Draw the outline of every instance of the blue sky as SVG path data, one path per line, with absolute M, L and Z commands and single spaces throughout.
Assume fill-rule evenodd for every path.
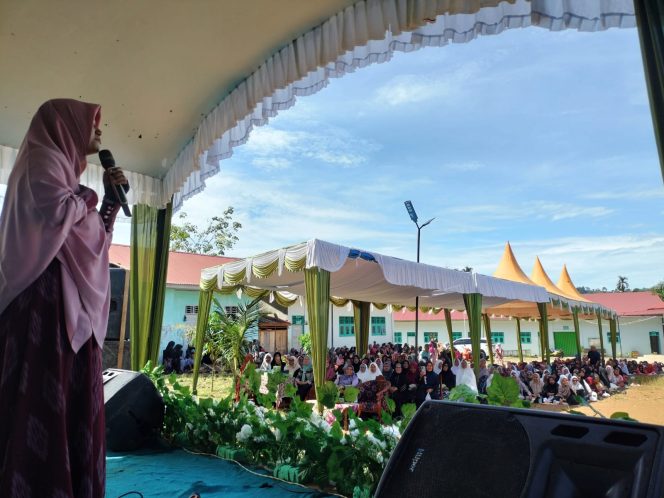
M 206 190 L 183 205 L 191 220 L 204 220 L 232 205 L 242 226 L 239 242 L 228 255 L 247 256 L 314 237 L 414 260 L 416 233 L 402 202 L 411 199 L 422 221 L 435 216 L 436 220 L 423 230 L 421 261 L 457 269 L 467 265 L 488 274 L 493 273 L 508 239 L 525 272 L 529 274 L 537 254 L 554 282 L 566 262 L 576 285 L 613 288 L 619 274 L 628 276 L 631 287 L 651 285 L 664 278 L 664 197 L 636 30 L 612 30 L 600 33 L 558 32 L 531 27 L 480 38 L 472 42 L 397 55 L 388 63 L 371 66 L 336 80 L 316 95 L 299 99 L 295 106 L 254 131 L 248 143 L 236 149 L 233 157 L 222 162 L 221 173 L 209 181 Z M 128 225 L 117 229 L 116 242 L 129 243 Z

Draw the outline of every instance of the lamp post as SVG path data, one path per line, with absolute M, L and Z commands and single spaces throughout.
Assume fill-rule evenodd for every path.
M 420 263 L 420 233 L 421 229 L 430 224 L 436 217 L 430 219 L 422 224 L 418 224 L 418 217 L 410 200 L 404 202 L 406 208 L 411 219 L 415 224 L 417 228 L 417 262 Z M 419 332 L 418 328 L 419 322 L 419 296 L 416 296 L 416 300 L 415 305 L 416 305 L 415 316 L 415 347 L 417 352 L 419 340 Z

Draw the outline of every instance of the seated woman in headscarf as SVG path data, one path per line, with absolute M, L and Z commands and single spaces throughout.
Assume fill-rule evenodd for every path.
M 326 360 L 326 381 L 333 381 L 335 380 L 337 376 L 337 372 L 335 368 L 335 361 L 329 357 Z
M 259 369 L 260 372 L 271 372 L 272 370 L 272 363 L 273 359 L 271 354 L 270 353 L 266 353 L 260 366 Z
M 519 374 L 516 370 L 512 370 L 510 376 L 514 378 L 516 382 L 519 387 L 520 395 L 524 399 L 531 400 L 533 399 L 533 395 L 529 387 L 522 380 Z
M 466 360 L 462 360 L 459 366 L 459 368 L 456 374 L 456 386 L 464 385 L 468 386 L 472 390 L 477 393 L 478 391 L 477 383 L 473 369 L 471 368 Z
M 539 373 L 534 372 L 530 381 L 529 384 L 530 389 L 533 396 L 533 402 L 538 403 L 541 401 L 541 397 L 544 386 L 544 384 L 541 379 Z
M 542 393 L 543 402 L 547 403 L 551 403 L 558 400 L 556 398 L 558 394 L 558 385 L 556 381 L 556 377 L 553 375 L 548 375 L 546 379 Z
M 585 399 L 588 397 L 589 393 L 583 383 L 580 381 L 578 376 L 573 375 L 570 384 L 570 388 L 573 394 L 577 396 L 580 396 Z
M 442 384 L 447 387 L 448 392 L 456 386 L 456 377 L 452 372 L 448 363 L 443 363 L 440 375 Z
M 561 381 L 558 387 L 557 397 L 559 398 L 561 402 L 565 402 L 569 405 L 573 406 L 579 404 L 575 398 L 575 395 L 572 391 L 569 380 L 565 377 L 561 377 Z
M 397 362 L 394 367 L 392 373 L 388 379 L 391 385 L 390 390 L 390 396 L 394 401 L 396 406 L 394 416 L 401 416 L 401 405 L 407 402 L 408 384 L 406 372 L 403 369 L 401 363 Z
M 358 373 L 360 369 L 360 366 L 362 363 L 359 356 L 356 354 L 355 354 L 352 359 L 352 365 L 354 369 L 355 373 Z
M 357 376 L 351 363 L 347 363 L 343 368 L 343 372 L 338 375 L 335 384 L 342 387 L 349 386 L 357 386 L 360 382 Z
M 172 356 L 175 344 L 175 341 L 170 341 L 167 345 L 162 354 L 162 364 L 164 367 L 164 373 L 168 374 L 173 371 L 172 364 Z
M 392 363 L 391 359 L 388 356 L 383 363 L 382 372 L 382 374 L 388 381 L 393 372 Z
M 609 389 L 609 390 L 613 391 L 618 389 L 618 380 L 615 375 L 613 367 L 609 365 L 607 365 L 605 369 L 606 373 L 606 377 L 608 381 Z
M 417 407 L 427 399 L 427 395 L 431 399 L 439 399 L 440 395 L 440 376 L 433 371 L 433 364 L 431 361 L 427 361 L 425 366 L 420 368 L 420 375 L 418 383 L 416 401 Z
M 286 373 L 290 378 L 295 379 L 299 375 L 301 367 L 297 357 L 293 355 L 287 356 L 287 363 L 284 369 L 284 373 Z
M 591 389 L 597 393 L 598 397 L 603 397 L 605 398 L 610 396 L 608 390 L 601 380 L 599 374 L 593 374 L 591 378 L 592 379 L 592 383 L 589 382 Z
M 285 371 L 284 370 L 284 365 L 280 352 L 276 351 L 274 354 L 271 365 L 272 365 L 272 371 L 281 372 Z
M 298 394 L 303 402 L 309 393 L 313 384 L 313 371 L 312 367 L 311 362 L 308 356 L 304 356 L 301 368 L 294 378 L 296 383 Z

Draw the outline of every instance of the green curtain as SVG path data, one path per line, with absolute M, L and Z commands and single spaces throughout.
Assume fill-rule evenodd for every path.
M 612 357 L 615 361 L 616 357 L 616 353 L 617 347 L 616 349 L 617 335 L 617 326 L 615 318 L 611 318 L 609 322 L 610 326 L 610 339 L 612 351 Z
M 582 355 L 580 336 L 579 316 L 579 308 L 574 306 L 573 311 L 573 319 L 575 335 L 577 351 L 577 354 L 580 358 Z
M 479 378 L 479 352 L 481 348 L 480 343 L 481 336 L 482 306 L 482 295 L 478 293 L 463 294 L 464 303 L 468 318 L 470 334 L 474 361 L 474 369 L 476 378 Z
M 601 313 L 597 313 L 598 326 L 600 343 L 601 363 L 603 366 L 605 363 L 604 342 L 603 335 L 603 331 Z
M 314 380 L 319 411 L 323 409 L 320 402 L 321 388 L 325 382 L 328 329 L 329 325 L 330 273 L 315 267 L 305 269 L 305 285 L 306 301 L 309 325 L 309 329 L 311 336 L 311 351 Z
M 485 334 L 487 341 L 488 352 L 491 366 L 494 364 L 493 352 L 491 332 L 490 318 L 488 314 L 484 313 L 482 316 L 484 323 Z
M 130 334 L 131 368 L 136 371 L 141 369 L 149 359 L 155 365 L 158 359 L 164 305 L 172 207 L 170 202 L 164 210 L 140 204 L 134 206 L 132 214 L 130 260 L 131 271 L 130 292 Z
M 548 318 L 547 303 L 537 303 L 538 309 L 540 316 L 540 334 L 542 345 L 542 356 L 543 360 L 549 363 L 550 359 L 549 337 L 548 322 Z
M 370 324 L 370 302 L 353 301 L 355 340 L 357 354 L 361 357 L 368 352 Z
M 450 346 L 450 351 L 452 355 L 451 360 L 453 364 L 455 357 L 453 342 L 454 343 L 452 322 L 451 313 L 450 309 L 444 308 L 444 315 L 448 334 Z
M 206 290 L 202 289 L 199 294 L 198 315 L 196 327 L 195 344 L 195 351 L 192 390 L 193 394 L 197 394 L 197 384 L 204 345 L 205 338 L 205 334 L 209 321 L 209 316 L 214 292 L 212 289 Z
M 523 362 L 523 355 L 521 339 L 521 331 L 520 318 L 516 317 L 517 340 L 517 342 L 519 362 Z
M 664 48 L 664 7 L 661 2 L 650 0 L 635 0 L 634 2 L 643 60 L 654 128 L 660 159 L 660 166 L 664 178 Z

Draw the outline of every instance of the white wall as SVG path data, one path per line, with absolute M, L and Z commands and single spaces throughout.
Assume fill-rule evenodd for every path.
M 328 341 L 328 347 L 355 346 L 355 336 L 340 337 L 339 333 L 339 318 L 340 316 L 353 318 L 353 313 L 352 306 L 337 307 L 330 305 L 330 333 Z M 289 347 L 298 347 L 299 345 L 297 338 L 301 333 L 309 332 L 308 319 L 306 311 L 306 304 L 303 298 L 302 306 L 298 303 L 288 309 L 288 319 L 292 324 L 294 321 L 293 316 L 305 316 L 305 323 L 304 327 L 293 325 L 289 326 Z M 373 336 L 370 331 L 369 339 L 371 344 L 374 340 L 380 344 L 392 341 L 393 333 L 393 321 L 392 314 L 386 310 L 371 309 L 371 317 L 385 317 L 385 323 L 386 335 L 382 336 Z

